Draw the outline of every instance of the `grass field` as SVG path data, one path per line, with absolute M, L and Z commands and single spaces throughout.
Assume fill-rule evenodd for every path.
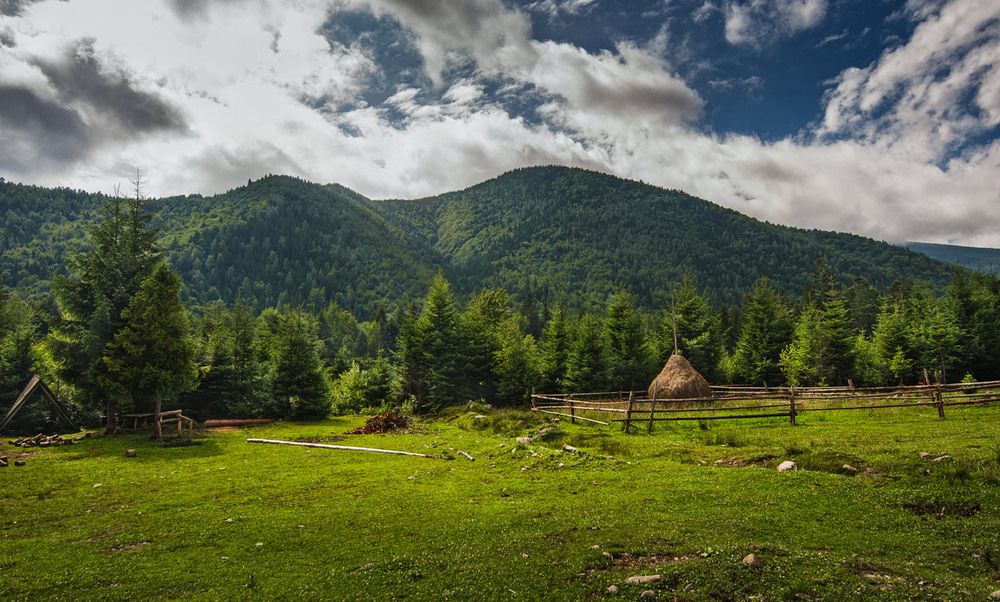
M 637 599 L 648 589 L 660 600 L 984 600 L 1000 589 L 1000 409 L 993 407 L 952 410 L 943 421 L 931 408 L 803 416 L 795 428 L 782 419 L 664 425 L 627 436 L 610 427 L 559 422 L 526 412 L 493 411 L 478 419 L 464 408 L 418 424 L 410 434 L 343 436 L 364 422 L 362 416 L 305 424 L 284 423 L 197 436 L 195 447 L 166 447 L 141 435 L 88 439 L 73 446 L 16 451 L 4 438 L 0 456 L 27 452 L 25 466 L 0 468 L 0 596 L 8 600 L 99 599 L 532 600 Z M 322 442 L 444 455 L 442 459 L 246 443 L 247 437 Z M 625 583 L 632 575 L 661 575 L 661 580 L 643 586 Z M 783 460 L 795 461 L 801 470 L 780 473 L 774 468 Z M 742 559 L 753 553 L 760 566 L 748 566 Z M 531 445 L 517 444 L 518 436 L 534 436 Z M 125 458 L 126 449 L 138 449 L 138 457 Z

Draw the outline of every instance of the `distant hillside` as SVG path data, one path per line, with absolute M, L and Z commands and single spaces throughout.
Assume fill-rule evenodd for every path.
M 333 300 L 364 319 L 381 305 L 390 306 L 421 299 L 439 266 L 461 295 L 487 287 L 504 287 L 516 301 L 530 294 L 542 301 L 557 301 L 571 308 L 599 307 L 619 284 L 636 294 L 643 306 L 660 309 L 686 271 L 718 302 L 737 303 L 759 278 L 768 277 L 778 287 L 797 297 L 810 278 L 816 259 L 823 258 L 845 284 L 858 275 L 882 289 L 901 277 L 944 287 L 950 274 L 947 265 L 903 248 L 852 235 L 787 228 L 765 223 L 686 194 L 578 169 L 549 167 L 518 170 L 464 190 L 415 201 L 373 201 L 338 185 L 319 185 L 276 175 L 214 197 L 193 196 L 158 199 L 150 205 L 162 230 L 161 244 L 186 284 L 185 295 L 197 301 L 246 299 L 258 309 L 279 304 L 322 306 Z M 0 182 L 0 271 L 4 284 L 37 297 L 47 293 L 52 273 L 64 271 L 66 254 L 83 246 L 87 223 L 92 221 L 103 197 L 66 189 L 48 189 Z
M 645 306 L 662 307 L 672 288 L 688 271 L 696 277 L 698 285 L 720 302 L 737 303 L 759 278 L 768 277 L 775 286 L 793 295 L 800 294 L 821 257 L 846 284 L 859 275 L 880 289 L 903 277 L 942 286 L 949 276 L 943 264 L 895 246 L 854 235 L 789 228 L 765 223 L 679 191 L 668 190 L 589 171 L 559 167 L 520 169 L 462 191 L 416 201 L 387 201 L 376 204 L 383 215 L 420 236 L 451 262 L 454 276 L 467 287 L 503 287 L 517 298 L 530 293 L 538 299 L 558 299 L 572 306 L 601 303 L 618 283 L 624 284 Z
M 983 272 L 996 272 L 1000 267 L 1000 249 L 971 247 L 930 243 L 908 242 L 903 246 L 912 251 L 923 254 L 933 259 L 962 266 L 966 268 Z

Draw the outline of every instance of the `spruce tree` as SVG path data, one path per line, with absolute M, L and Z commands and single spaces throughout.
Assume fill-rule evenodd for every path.
M 742 326 L 733 359 L 733 370 L 735 379 L 747 384 L 777 384 L 781 378 L 779 363 L 780 354 L 791 338 L 792 330 L 792 322 L 787 304 L 771 286 L 767 278 L 761 278 L 744 300 Z
M 540 385 L 543 391 L 549 393 L 556 393 L 563 392 L 563 380 L 566 375 L 570 344 L 570 338 L 562 307 L 556 306 L 551 319 L 545 329 L 543 335 L 540 353 L 541 374 Z
M 610 372 L 608 365 L 604 333 L 600 319 L 590 314 L 584 314 L 577 321 L 574 327 L 572 340 L 568 355 L 566 373 L 562 383 L 563 390 L 570 392 L 598 392 L 606 390 L 609 386 Z
M 324 374 L 317 349 L 318 343 L 314 326 L 309 316 L 300 310 L 294 310 L 282 316 L 277 334 L 276 347 L 272 376 L 272 399 L 271 412 L 274 416 L 309 420 L 325 418 L 332 408 L 329 387 Z
M 53 323 L 48 345 L 58 376 L 76 390 L 75 399 L 85 406 L 98 409 L 104 406 L 106 417 L 106 432 L 113 432 L 117 414 L 127 402 L 115 387 L 108 389 L 104 383 L 112 383 L 104 357 L 108 347 L 125 325 L 124 312 L 144 281 L 162 260 L 162 255 L 156 245 L 159 230 L 148 228 L 152 217 L 147 211 L 147 200 L 143 194 L 141 177 L 137 174 L 134 198 L 125 198 L 118 193 L 112 198 L 103 198 L 100 221 L 90 227 L 88 244 L 83 252 L 71 254 L 66 262 L 70 276 L 56 275 L 53 279 L 53 291 L 60 310 L 59 318 Z
M 114 393 L 123 405 L 144 406 L 152 402 L 157 439 L 162 439 L 159 421 L 163 401 L 172 399 L 195 386 L 197 371 L 193 362 L 194 348 L 191 340 L 186 312 L 179 296 L 181 285 L 180 277 L 161 262 L 152 275 L 145 279 L 123 314 L 125 325 L 106 348 L 104 360 L 109 372 L 102 377 L 103 389 Z
M 423 311 L 415 326 L 423 370 L 422 379 L 424 385 L 423 398 L 418 400 L 420 411 L 433 411 L 458 401 L 459 384 L 463 359 L 458 317 L 454 307 L 455 300 L 450 285 L 444 277 L 443 272 L 439 271 L 432 282 Z
M 605 335 L 608 347 L 608 360 L 612 386 L 630 391 L 635 389 L 638 381 L 645 381 L 649 371 L 650 363 L 645 349 L 642 322 L 635 308 L 635 297 L 623 289 L 619 289 L 609 297 L 604 324 Z

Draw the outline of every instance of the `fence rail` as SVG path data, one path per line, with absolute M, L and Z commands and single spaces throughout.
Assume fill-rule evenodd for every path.
M 841 387 L 814 387 L 810 388 L 721 386 L 712 387 L 712 397 L 678 400 L 650 399 L 646 391 L 614 392 L 571 394 L 532 394 L 532 410 L 538 412 L 602 425 L 621 423 L 626 433 L 637 424 L 646 423 L 647 432 L 652 432 L 654 422 L 671 421 L 774 418 L 785 417 L 794 426 L 799 413 L 925 407 L 934 406 L 940 418 L 945 418 L 945 408 L 952 406 L 979 405 L 1000 401 L 1000 381 L 869 388 Z

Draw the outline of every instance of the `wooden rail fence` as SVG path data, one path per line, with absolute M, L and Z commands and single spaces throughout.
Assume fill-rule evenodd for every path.
M 532 411 L 569 418 L 574 424 L 577 420 L 608 426 L 613 423 L 620 423 L 627 434 L 636 423 L 646 422 L 647 432 L 652 432 L 654 422 L 673 421 L 776 418 L 785 417 L 795 426 L 797 416 L 803 413 L 933 406 L 940 418 L 945 418 L 945 408 L 951 406 L 980 405 L 1000 401 L 1000 381 L 869 388 L 839 387 L 820 387 L 812 388 L 778 387 L 712 386 L 712 397 L 682 400 L 650 399 L 646 391 L 563 394 L 532 394 Z

